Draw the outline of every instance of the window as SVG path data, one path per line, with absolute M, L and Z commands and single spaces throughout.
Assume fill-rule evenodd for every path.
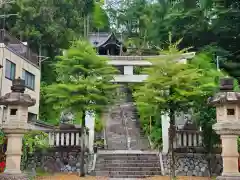
M 32 122 L 37 120 L 37 115 L 33 113 L 28 112 L 28 122 Z
M 25 70 L 23 70 L 23 75 L 22 73 L 23 77 L 22 77 L 25 81 L 25 86 L 30 89 L 34 90 L 35 88 L 35 75 L 34 75 L 31 73 Z
M 235 109 L 227 109 L 227 115 L 235 115 Z
M 6 78 L 11 80 L 15 79 L 16 68 L 16 64 L 15 64 L 10 61 L 6 59 L 5 75 Z
M 17 109 L 10 109 L 10 115 L 17 115 Z

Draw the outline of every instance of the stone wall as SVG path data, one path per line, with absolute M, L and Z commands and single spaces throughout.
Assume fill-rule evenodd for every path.
M 54 149 L 48 150 L 44 152 L 38 152 L 34 153 L 32 157 L 29 157 L 27 165 L 27 170 L 30 171 L 36 171 L 36 169 L 40 169 L 46 172 L 52 173 L 61 172 L 65 172 L 78 173 L 80 172 L 81 158 L 81 151 L 77 149 L 65 148 L 61 148 L 63 149 L 56 148 L 58 149 Z M 87 164 L 88 160 L 87 162 L 88 157 L 86 152 L 85 159 L 85 164 Z
M 220 155 L 213 155 L 211 158 L 211 163 L 212 164 L 208 165 L 207 155 L 206 154 L 188 153 L 176 153 L 175 155 L 175 159 L 176 175 L 183 176 L 209 176 L 210 172 L 209 170 L 211 167 L 212 172 L 212 176 L 217 176 L 221 174 L 222 170 L 222 159 Z M 170 173 L 170 159 L 171 159 L 169 155 L 163 155 L 163 163 L 165 174 L 169 175 Z

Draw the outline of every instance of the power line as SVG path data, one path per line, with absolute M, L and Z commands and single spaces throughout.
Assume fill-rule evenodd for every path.
M 224 56 L 217 56 L 216 58 L 216 62 L 217 70 L 220 71 L 220 65 L 219 61 L 220 63 L 220 58 L 227 57 L 235 54 L 239 52 L 240 52 L 240 50 L 238 50 L 230 54 L 228 54 Z
M 220 57 L 227 57 L 235 54 L 239 52 L 240 52 L 240 49 L 230 54 L 224 55 L 219 56 Z M 217 57 L 218 57 L 218 56 L 217 56 Z

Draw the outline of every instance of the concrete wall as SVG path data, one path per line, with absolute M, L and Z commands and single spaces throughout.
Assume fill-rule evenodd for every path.
M 26 88 L 26 89 L 25 93 L 29 94 L 32 97 L 36 99 L 36 103 L 33 107 L 29 107 L 29 113 L 33 113 L 38 115 L 39 111 L 40 90 L 40 68 L 29 61 L 25 59 L 24 59 L 8 49 L 2 44 L 1 43 L 0 52 L 0 65 L 4 66 L 0 70 L 0 94 L 1 96 L 6 94 L 7 93 L 11 92 L 12 81 L 6 78 L 5 75 L 6 59 L 16 64 L 16 78 L 20 77 L 23 78 L 22 75 L 23 69 L 31 73 L 35 76 L 35 85 L 34 90 L 33 90 Z M 2 109 L 1 107 L 0 114 L 0 120 L 2 116 Z

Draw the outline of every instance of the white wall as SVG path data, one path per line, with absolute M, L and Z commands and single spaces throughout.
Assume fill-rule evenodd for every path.
M 39 110 L 40 90 L 40 71 L 39 67 L 36 66 L 27 60 L 22 58 L 13 52 L 7 49 L 4 45 L 5 44 L 0 44 L 0 65 L 4 66 L 0 70 L 0 94 L 1 96 L 6 94 L 7 93 L 11 92 L 12 81 L 6 78 L 5 77 L 5 73 L 6 59 L 16 64 L 16 78 L 20 77 L 21 79 L 22 77 L 22 73 L 23 69 L 24 69 L 36 76 L 35 77 L 35 86 L 34 90 L 33 90 L 26 88 L 25 94 L 26 93 L 32 96 L 31 97 L 36 99 L 36 103 L 33 107 L 29 107 L 29 112 L 39 115 Z M 0 108 L 0 120 L 1 118 L 2 112 Z

